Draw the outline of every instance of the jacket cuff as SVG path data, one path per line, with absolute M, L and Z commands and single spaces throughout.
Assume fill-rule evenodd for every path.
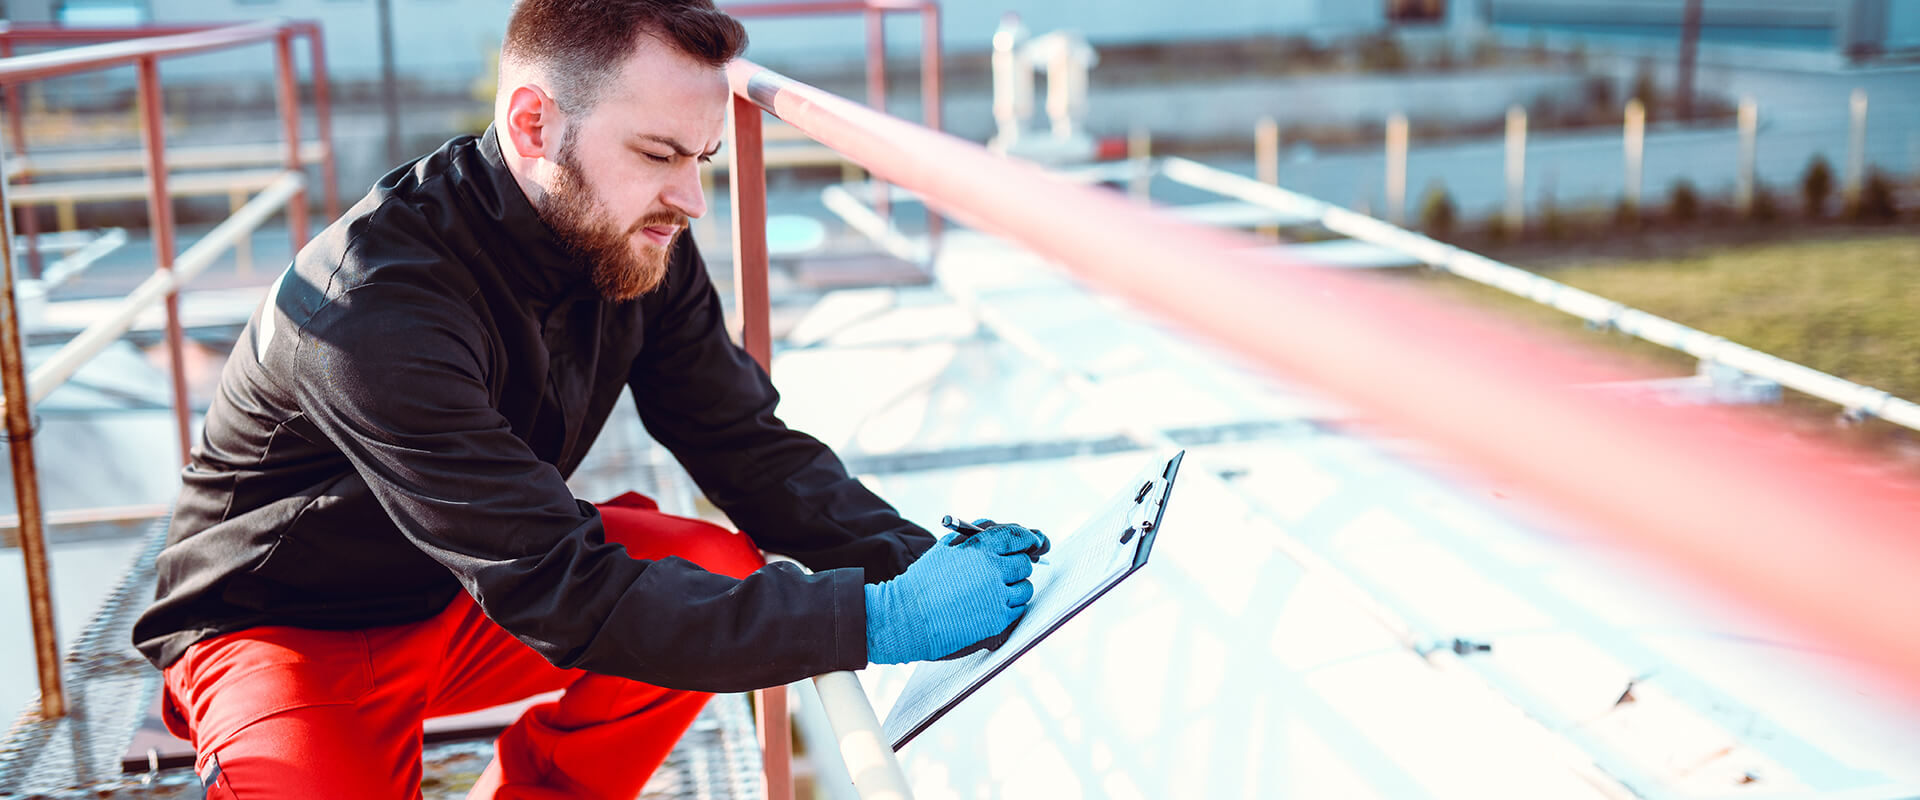
M 863 577 L 864 571 L 858 568 L 842 568 L 816 573 L 816 577 L 826 577 L 829 581 L 829 594 L 832 613 L 831 635 L 833 639 L 833 670 L 856 671 L 868 666 L 866 603 Z

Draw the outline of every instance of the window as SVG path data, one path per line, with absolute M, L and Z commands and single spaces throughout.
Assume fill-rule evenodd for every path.
M 1387 18 L 1393 21 L 1438 21 L 1444 18 L 1447 0 L 1387 0 Z
M 59 5 L 55 17 L 60 25 L 76 27 L 129 27 L 145 24 L 151 19 L 146 0 L 64 0 Z

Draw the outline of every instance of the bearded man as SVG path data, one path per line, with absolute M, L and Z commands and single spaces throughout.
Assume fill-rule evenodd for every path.
M 829 671 L 952 656 L 996 640 L 1023 614 L 1043 536 L 1005 524 L 938 542 L 854 480 L 831 450 L 775 417 L 777 396 L 765 373 L 728 339 L 718 298 L 686 224 L 707 211 L 697 171 L 718 150 L 730 97 L 723 67 L 746 46 L 743 28 L 705 0 L 521 0 L 508 21 L 493 125 L 397 169 L 298 254 L 239 337 L 192 455 L 160 565 L 157 598 L 133 631 L 136 644 L 164 673 L 167 726 L 193 743 L 209 797 L 418 798 L 422 721 L 563 689 L 558 700 L 533 706 L 502 734 L 470 797 L 634 798 L 712 691 L 754 690 Z M 642 421 L 743 533 L 668 515 L 633 493 L 597 506 L 572 497 L 564 481 L 590 447 L 623 390 L 632 393 Z M 815 571 L 762 562 L 762 549 L 790 554 Z

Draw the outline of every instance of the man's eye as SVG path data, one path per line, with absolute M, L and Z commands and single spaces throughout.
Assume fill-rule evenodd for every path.
M 646 157 L 649 160 L 658 163 L 667 163 L 671 161 L 672 157 L 670 156 L 660 155 L 652 153 L 642 152 L 642 155 Z

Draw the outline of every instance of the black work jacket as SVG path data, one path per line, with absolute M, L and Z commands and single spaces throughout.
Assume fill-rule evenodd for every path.
M 852 477 L 829 448 L 775 418 L 777 395 L 766 374 L 727 337 L 719 300 L 689 234 L 675 246 L 664 285 L 631 302 L 609 303 L 562 249 L 506 168 L 494 133 L 460 138 L 383 178 L 363 200 L 301 250 L 237 340 L 193 453 L 158 568 L 157 599 L 134 627 L 134 643 L 159 667 L 171 663 L 197 640 L 261 624 L 347 630 L 421 620 L 439 612 L 464 588 L 491 619 L 554 663 L 676 688 L 733 692 L 866 665 L 863 583 L 893 577 L 933 541 Z M 818 572 L 774 564 L 741 581 L 708 572 L 682 559 L 638 560 L 606 541 L 596 508 L 573 497 L 563 481 L 587 453 L 623 389 L 630 389 L 647 430 L 676 456 L 708 496 L 761 548 L 791 555 Z

